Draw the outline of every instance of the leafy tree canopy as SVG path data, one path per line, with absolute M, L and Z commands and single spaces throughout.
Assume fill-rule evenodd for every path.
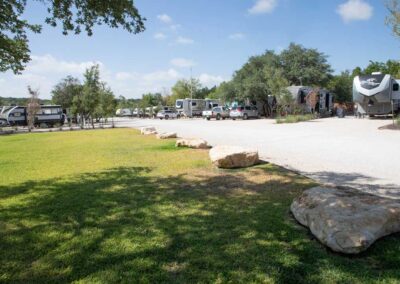
M 36 0 L 43 4 L 50 15 L 45 19 L 46 23 L 54 27 L 61 25 L 63 34 L 67 35 L 70 31 L 78 35 L 84 29 L 88 35 L 92 35 L 94 26 L 104 24 L 112 28 L 117 28 L 121 27 L 131 33 L 139 33 L 145 30 L 144 24 L 145 18 L 142 18 L 132 0 L 120 0 L 116 1 L 104 0 L 59 0 L 55 1 L 47 0 Z M 24 12 L 27 4 L 27 0 L 0 0 L 0 7 L 1 14 L 0 19 L 0 73 L 9 70 L 17 74 L 24 70 L 26 64 L 30 59 L 30 52 L 27 35 L 27 32 L 40 33 L 41 29 L 40 25 L 30 23 L 22 18 Z
M 287 49 L 282 51 L 280 55 L 281 65 L 284 70 L 284 75 L 291 85 L 311 85 L 324 86 L 328 81 L 332 72 L 331 66 L 327 61 L 327 56 L 316 49 L 309 49 L 297 44 L 291 43 Z

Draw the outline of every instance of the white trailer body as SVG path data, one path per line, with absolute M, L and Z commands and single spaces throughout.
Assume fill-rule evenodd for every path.
M 358 115 L 368 115 L 372 116 L 377 115 L 385 115 L 390 114 L 393 112 L 398 113 L 400 109 L 400 99 L 399 80 L 394 79 L 392 76 L 387 74 L 373 73 L 372 75 L 356 76 L 353 82 L 353 101 L 355 104 L 356 111 Z

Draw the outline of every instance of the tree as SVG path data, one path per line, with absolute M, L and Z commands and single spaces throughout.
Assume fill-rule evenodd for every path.
M 332 71 L 331 67 L 327 61 L 327 56 L 316 49 L 308 49 L 303 47 L 303 46 L 291 43 L 287 49 L 281 52 L 280 57 L 281 65 L 284 70 L 284 75 L 291 85 L 299 85 L 324 86 L 330 79 Z
M 335 97 L 335 101 L 339 102 L 340 103 L 351 102 L 352 100 L 352 90 L 353 80 L 354 76 L 349 72 L 351 71 L 346 70 L 340 74 L 333 77 L 328 84 L 328 89 L 333 92 Z
M 268 72 L 275 69 L 279 69 L 279 56 L 272 51 L 268 51 L 263 54 L 264 55 L 251 57 L 247 63 L 239 70 L 235 72 L 233 79 L 233 84 L 236 94 L 235 98 L 242 102 L 249 101 L 257 101 L 262 102 L 264 111 L 267 116 L 271 115 L 272 111 L 272 107 L 270 103 L 273 93 L 269 86 L 273 84 L 268 77 Z M 282 73 L 280 69 L 280 75 Z
M 52 100 L 54 104 L 56 104 L 60 105 L 64 108 L 68 109 L 72 107 L 73 102 L 73 98 L 81 93 L 82 91 L 83 86 L 81 84 L 78 79 L 71 76 L 67 76 L 67 77 L 61 80 L 61 82 L 56 85 L 51 92 L 52 94 Z
M 132 0 L 120 0 L 116 1 L 104 0 L 59 0 L 55 1 L 49 0 L 36 0 L 44 5 L 47 9 L 49 15 L 45 20 L 46 23 L 54 27 L 61 24 L 63 34 L 67 35 L 70 32 L 80 34 L 83 28 L 90 37 L 93 32 L 93 28 L 96 24 L 100 25 L 105 24 L 112 28 L 117 28 L 121 27 L 131 33 L 137 34 L 145 30 L 144 23 L 146 19 L 141 17 Z M 0 72 L 4 72 L 10 70 L 17 74 L 24 70 L 26 64 L 30 59 L 30 52 L 27 35 L 27 32 L 40 33 L 42 26 L 32 24 L 22 18 L 22 15 L 26 9 L 27 0 L 2 0 L 0 3 Z
M 191 98 L 191 96 L 195 99 L 199 99 L 200 97 L 199 90 L 201 89 L 201 85 L 199 80 L 195 78 L 190 79 L 192 80 L 182 79 L 178 80 L 172 88 L 172 95 L 168 97 L 168 99 L 167 104 L 171 105 L 175 105 L 175 100 L 180 99 Z
M 399 37 L 400 37 L 400 4 L 399 0 L 389 0 L 385 3 L 389 13 L 389 14 L 386 18 L 386 24 L 390 26 L 392 29 L 393 34 Z
M 27 106 L 27 114 L 28 128 L 30 132 L 33 127 L 34 127 L 36 115 L 39 111 L 40 110 L 40 106 L 38 96 L 39 98 L 38 90 L 33 90 L 29 85 L 28 87 L 28 91 L 30 96 L 28 105 Z
M 115 97 L 111 89 L 103 82 L 102 82 L 100 87 L 98 104 L 95 109 L 94 113 L 94 117 L 98 120 L 102 118 L 107 118 L 107 117 L 112 115 L 115 113 L 116 105 L 117 105 Z

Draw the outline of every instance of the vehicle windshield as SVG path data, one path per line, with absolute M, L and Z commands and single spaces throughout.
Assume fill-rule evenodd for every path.
M 177 101 L 176 102 L 176 108 L 179 109 L 183 108 L 183 101 L 181 100 Z

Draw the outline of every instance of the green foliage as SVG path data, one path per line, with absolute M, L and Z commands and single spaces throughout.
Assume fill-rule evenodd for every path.
M 142 108 L 148 107 L 159 106 L 163 105 L 164 104 L 164 100 L 161 94 L 162 93 L 148 93 L 142 95 L 141 104 Z
M 390 26 L 392 29 L 393 34 L 398 37 L 400 36 L 400 4 L 399 0 L 385 0 L 385 5 L 389 12 L 389 14 L 386 18 L 386 24 Z
M 60 105 L 64 108 L 68 109 L 72 107 L 73 101 L 73 97 L 81 95 L 79 94 L 83 91 L 83 87 L 81 84 L 78 79 L 71 76 L 67 76 L 67 77 L 63 79 L 55 86 L 51 92 L 52 94 L 52 100 L 54 104 Z
M 340 103 L 351 102 L 352 102 L 352 90 L 353 78 L 354 78 L 350 72 L 351 71 L 346 70 L 339 75 L 333 76 L 333 77 L 328 84 L 328 89 L 332 92 L 333 92 L 335 97 L 335 101 Z M 353 70 L 353 74 L 355 73 Z M 358 70 L 355 71 L 358 72 Z
M 315 116 L 312 114 L 305 114 L 303 115 L 290 115 L 283 117 L 279 117 L 276 119 L 276 123 L 278 124 L 291 123 L 295 123 L 309 121 L 315 119 Z
M 202 87 L 199 80 L 195 78 L 191 78 L 193 79 L 182 79 L 178 80 L 172 88 L 172 95 L 170 95 L 167 99 L 167 104 L 170 105 L 175 105 L 176 100 L 179 99 L 191 98 L 191 96 L 195 99 L 201 99 L 199 91 Z
M 291 85 L 318 86 L 325 86 L 330 78 L 332 71 L 330 64 L 327 61 L 327 56 L 316 49 L 308 49 L 303 47 L 303 46 L 291 43 L 287 49 L 282 51 L 280 55 L 281 65 L 284 70 L 284 75 Z
M 389 60 L 385 62 L 370 61 L 367 67 L 363 69 L 356 67 L 353 71 L 353 75 L 368 75 L 374 72 L 380 72 L 384 74 L 389 74 L 395 76 L 400 76 L 400 62 L 396 60 Z
M 110 88 L 107 87 L 106 83 L 100 80 L 100 73 L 98 64 L 86 69 L 84 76 L 84 82 L 82 86 L 78 85 L 74 85 L 76 88 L 72 100 L 71 111 L 74 115 L 78 115 L 84 119 L 90 119 L 93 125 L 95 119 L 99 119 L 114 114 L 117 103 L 113 93 Z
M 45 19 L 46 23 L 54 27 L 58 25 L 62 26 L 63 35 L 71 31 L 78 34 L 84 29 L 88 35 L 92 35 L 92 30 L 95 25 L 100 25 L 105 24 L 112 28 L 117 28 L 121 27 L 131 33 L 138 33 L 144 31 L 144 23 L 145 19 L 141 17 L 132 0 L 121 0 L 117 1 L 101 0 L 96 1 L 84 0 L 59 0 L 55 1 L 45 0 L 35 0 L 42 3 L 47 9 L 49 16 Z M 22 18 L 27 2 L 26 0 L 1 0 L 0 5 L 1 16 L 0 19 L 0 72 L 10 70 L 17 74 L 24 70 L 26 63 L 30 61 L 30 52 L 27 35 L 27 32 L 40 33 L 41 26 L 31 24 Z

